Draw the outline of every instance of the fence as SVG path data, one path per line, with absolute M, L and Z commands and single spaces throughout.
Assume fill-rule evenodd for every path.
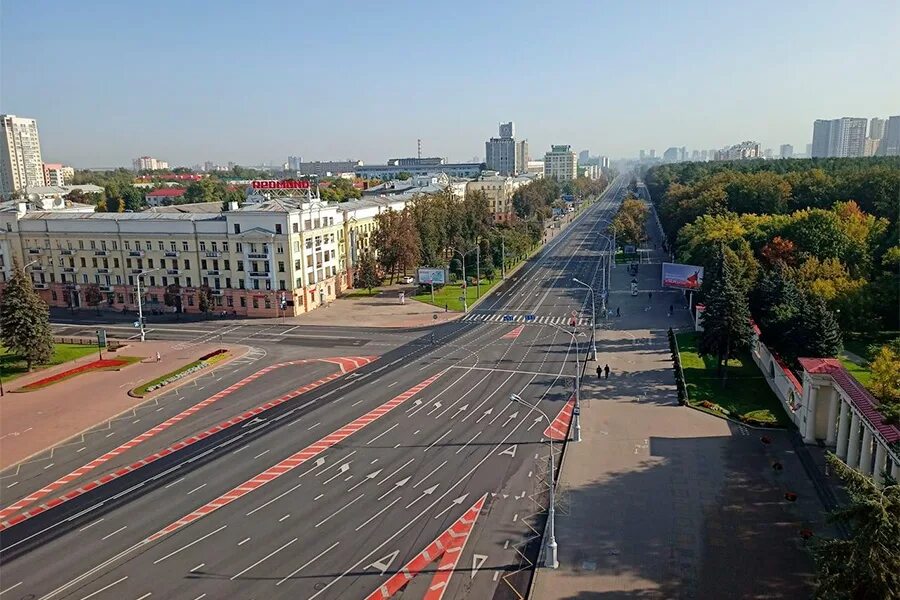
M 795 425 L 800 426 L 802 417 L 798 410 L 800 402 L 803 396 L 803 387 L 795 375 L 778 355 L 769 350 L 759 337 L 759 331 L 754 326 L 751 355 L 764 376 L 769 386 L 781 402 L 785 411 Z
M 689 397 L 684 376 L 682 365 L 680 359 L 680 353 L 676 336 L 674 330 L 670 327 L 667 332 L 672 356 L 675 369 L 675 376 L 678 400 L 680 404 L 684 405 L 689 402 Z

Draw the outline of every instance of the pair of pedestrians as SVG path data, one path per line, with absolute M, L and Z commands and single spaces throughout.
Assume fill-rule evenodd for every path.
M 598 364 L 596 371 L 598 379 L 608 379 L 610 372 L 610 368 L 608 364 L 605 365 L 605 367 L 602 367 Z

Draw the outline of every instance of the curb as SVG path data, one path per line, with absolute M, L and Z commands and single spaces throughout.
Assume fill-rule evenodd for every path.
M 31 460 L 41 454 L 55 448 L 66 444 L 71 440 L 92 430 L 100 424 L 117 419 L 129 411 L 135 410 L 153 398 L 143 397 L 141 402 L 125 409 L 106 418 L 101 421 L 72 434 L 61 440 L 53 444 L 35 452 L 15 462 L 0 469 L 0 472 L 10 469 Z M 245 346 L 246 350 L 242 356 L 249 352 L 250 348 Z M 228 364 L 230 360 L 222 364 Z M 238 355 L 233 358 L 238 358 Z
M 740 425 L 760 431 L 788 431 L 792 430 L 788 427 L 778 425 L 768 426 L 751 425 L 740 420 L 717 412 L 692 405 L 688 402 L 682 406 L 684 406 L 693 410 Z
M 248 353 L 250 349 L 248 346 L 243 346 L 244 350 L 241 354 L 236 354 L 227 349 L 228 357 L 220 360 L 212 364 L 210 369 L 205 371 L 201 370 L 191 374 L 190 376 L 179 379 L 176 383 L 168 385 L 143 395 L 137 395 L 132 392 L 143 384 L 141 382 L 136 386 L 128 390 L 127 395 L 134 398 L 148 400 L 152 399 L 157 396 L 179 388 L 181 386 L 207 374 L 215 372 L 219 368 L 228 364 L 237 359 L 242 357 Z M 178 372 L 180 368 L 173 371 Z M 188 365 L 184 365 L 182 368 Z

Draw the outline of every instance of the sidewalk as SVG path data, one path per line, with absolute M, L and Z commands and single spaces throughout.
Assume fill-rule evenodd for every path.
M 16 378 L 7 388 L 6 394 L 0 398 L 0 469 L 5 469 L 147 401 L 148 400 L 129 396 L 127 392 L 141 383 L 162 376 L 183 366 L 218 348 L 227 348 L 237 355 L 247 352 L 245 347 L 219 344 L 202 344 L 186 349 L 173 349 L 177 342 L 146 342 L 125 346 L 116 353 L 104 353 L 104 358 L 120 354 L 126 356 L 140 356 L 143 360 L 120 370 L 86 373 L 32 392 L 22 393 L 10 392 L 31 382 L 97 359 L 97 355 L 93 354 L 44 370 Z M 161 362 L 156 362 L 156 352 L 161 354 Z

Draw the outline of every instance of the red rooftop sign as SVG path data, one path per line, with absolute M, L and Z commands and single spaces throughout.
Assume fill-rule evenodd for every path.
M 251 184 L 253 189 L 268 190 L 308 189 L 311 187 L 309 180 L 254 180 Z

